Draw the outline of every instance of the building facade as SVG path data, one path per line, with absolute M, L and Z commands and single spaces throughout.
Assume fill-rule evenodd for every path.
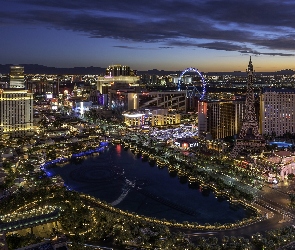
M 10 88 L 25 88 L 24 77 L 24 67 L 22 66 L 10 66 Z
M 113 76 L 111 77 L 118 76 L 134 76 L 135 74 L 133 70 L 131 70 L 129 66 L 119 65 L 110 65 L 106 70 L 106 75 L 109 76 Z
M 98 92 L 99 90 L 101 94 L 108 94 L 108 90 L 111 89 L 119 89 L 132 87 L 139 86 L 140 78 L 136 76 L 100 76 L 99 78 L 98 76 L 97 88 Z
M 133 92 L 139 89 L 139 86 L 140 78 L 136 76 L 104 76 L 102 77 L 98 77 L 97 88 L 101 95 L 101 99 L 100 104 L 107 107 L 111 108 L 113 104 L 112 102 L 116 102 L 119 101 L 111 97 L 116 93 L 116 92 L 122 89 L 126 89 Z
M 51 96 L 58 97 L 59 91 L 58 85 L 58 81 L 39 80 L 30 80 L 26 82 L 26 88 L 32 92 L 37 95 L 45 95 L 49 93 L 53 95 Z
M 116 90 L 114 89 L 109 91 L 109 96 L 110 108 L 121 107 L 122 110 L 143 109 L 157 109 L 155 108 L 164 109 L 174 110 L 181 111 L 187 111 L 187 106 L 188 100 L 186 97 L 186 92 L 184 91 L 137 91 L 134 89 L 126 89 Z
M 277 181 L 287 179 L 289 174 L 295 174 L 295 156 L 293 152 L 282 150 L 284 151 L 276 151 L 274 152 L 269 156 L 264 159 L 267 166 L 268 165 L 269 166 L 268 179 L 268 181 L 273 183 L 277 183 Z M 274 171 L 274 166 L 276 169 L 276 171 Z
M 186 91 L 156 91 L 152 92 L 140 93 L 138 100 L 137 98 L 139 108 L 158 107 L 158 108 L 174 110 L 182 111 L 186 111 L 187 108 Z
M 131 127 L 135 127 L 143 129 L 148 129 L 149 127 L 160 126 L 166 126 L 180 124 L 181 119 L 181 115 L 178 113 L 172 112 L 168 112 L 168 109 L 153 109 L 155 110 L 145 109 L 147 110 L 140 111 L 134 110 L 136 111 L 128 111 L 123 113 L 125 119 L 124 121 L 127 126 Z
M 138 87 L 140 82 L 140 77 L 136 76 L 136 75 L 135 71 L 131 70 L 129 66 L 115 65 L 111 65 L 107 67 L 105 76 L 99 76 L 97 82 L 97 87 L 96 89 L 100 92 L 101 96 L 101 105 L 110 107 L 111 108 L 112 104 L 112 100 L 110 100 L 110 90 L 117 91 L 115 90 L 121 89 L 125 89 Z
M 261 95 L 260 102 L 260 134 L 265 135 L 282 136 L 286 133 L 295 133 L 295 89 L 286 89 L 266 88 Z
M 9 135 L 13 137 L 20 137 L 25 136 L 33 132 L 33 94 L 28 92 L 27 90 L 1 89 L 0 92 L 0 130 L 2 135 Z
M 239 133 L 242 123 L 244 110 L 245 100 L 228 100 L 220 101 L 215 101 L 200 101 L 198 105 L 199 114 L 198 119 L 198 123 L 199 135 L 204 135 L 209 132 L 213 139 L 220 139 L 224 138 L 228 136 L 233 136 Z

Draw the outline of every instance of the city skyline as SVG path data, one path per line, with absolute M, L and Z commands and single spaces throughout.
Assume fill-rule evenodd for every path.
M 179 1 L 175 0 L 154 2 L 148 1 L 106 1 L 102 4 L 92 0 L 84 1 L 61 1 L 51 0 L 42 2 L 34 0 L 17 0 L 13 1 L 3 1 L 0 13 L 0 31 L 3 38 L 0 42 L 0 46 L 2 50 L 0 64 L 37 64 L 53 67 L 68 67 L 87 66 L 104 67 L 113 64 L 129 65 L 132 69 L 143 70 L 153 69 L 181 71 L 188 67 L 194 67 L 204 72 L 217 71 L 243 71 L 250 55 L 253 59 L 254 69 L 259 72 L 276 71 L 284 69 L 294 69 L 295 45 L 295 18 L 292 12 L 295 3 L 287 0 L 278 2 L 270 0 L 241 2 L 237 0 L 223 1 Z

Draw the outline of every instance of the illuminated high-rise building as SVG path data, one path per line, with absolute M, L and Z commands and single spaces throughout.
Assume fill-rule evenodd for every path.
M 0 90 L 0 131 L 2 135 L 9 135 L 13 137 L 20 137 L 25 136 L 33 132 L 33 94 L 28 92 L 27 90 L 2 89 Z
M 10 88 L 25 88 L 24 77 L 24 67 L 22 66 L 10 66 Z
M 242 126 L 243 114 L 245 106 L 245 101 L 240 99 L 235 100 L 218 100 L 212 101 L 205 100 L 199 102 L 198 107 L 199 111 L 198 122 L 199 135 L 204 136 L 209 132 L 213 139 L 220 139 L 238 134 Z
M 106 70 L 106 76 L 114 77 L 117 76 L 134 76 L 134 74 L 132 70 L 131 70 L 129 66 L 117 65 L 110 65 Z
M 260 133 L 264 135 L 281 136 L 287 133 L 294 134 L 295 132 L 295 93 L 294 89 L 286 89 L 266 88 L 262 94 L 260 98 Z
M 110 106 L 111 101 L 109 100 L 110 98 L 110 91 L 113 90 L 124 89 L 135 88 L 139 88 L 140 78 L 141 77 L 136 76 L 133 70 L 131 70 L 129 66 L 115 65 L 110 65 L 106 70 L 106 75 L 102 77 L 98 77 L 97 89 L 101 94 L 102 98 L 102 102 L 101 104 L 105 106 Z

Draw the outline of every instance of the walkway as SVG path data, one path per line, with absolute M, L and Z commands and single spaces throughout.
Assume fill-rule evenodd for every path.
M 56 208 L 53 212 L 46 214 L 41 215 L 28 218 L 24 219 L 16 220 L 16 221 L 0 223 L 0 232 L 10 232 L 26 228 L 34 227 L 35 226 L 53 221 L 57 219 L 60 215 L 60 209 L 58 208 Z

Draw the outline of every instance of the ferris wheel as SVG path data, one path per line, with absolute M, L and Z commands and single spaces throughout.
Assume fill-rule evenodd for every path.
M 201 94 L 196 87 L 197 86 L 191 86 L 187 87 L 187 97 L 198 96 L 199 96 L 200 100 L 204 100 L 206 96 L 206 82 L 202 74 L 196 69 L 191 67 L 186 69 L 180 74 L 178 81 L 178 90 L 180 90 L 181 85 L 183 81 L 184 75 L 190 72 L 196 73 L 201 79 L 202 85 L 202 89 Z

